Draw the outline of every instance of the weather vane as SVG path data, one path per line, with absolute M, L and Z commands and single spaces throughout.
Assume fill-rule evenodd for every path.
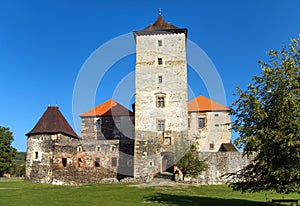
M 160 7 L 159 12 L 158 10 L 160 17 L 162 14 L 162 9 Z

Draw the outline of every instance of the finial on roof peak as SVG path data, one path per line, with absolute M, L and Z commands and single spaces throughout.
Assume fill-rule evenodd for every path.
M 162 17 L 162 9 L 160 8 L 158 12 L 160 17 L 161 15 Z

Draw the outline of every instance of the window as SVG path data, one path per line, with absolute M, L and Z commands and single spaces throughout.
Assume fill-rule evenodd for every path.
M 156 104 L 158 108 L 164 108 L 165 106 L 165 97 L 163 96 L 157 96 L 156 99 Z
M 63 167 L 67 167 L 67 158 L 62 158 L 62 163 Z
M 111 148 L 110 148 L 112 152 L 116 151 L 117 148 L 116 145 L 111 145 Z
M 157 123 L 157 130 L 160 131 L 164 131 L 165 129 L 165 120 L 158 120 Z
M 150 166 L 154 166 L 154 165 L 153 161 L 150 161 L 149 164 Z
M 162 58 L 158 58 L 158 65 L 162 65 L 163 63 Z
M 101 147 L 99 146 L 97 146 L 96 149 L 97 152 L 100 152 L 101 151 Z
M 219 124 L 215 124 L 215 127 L 219 127 L 220 125 Z
M 95 157 L 95 162 L 94 163 L 95 167 L 100 167 L 100 158 L 98 156 L 96 159 Z
M 188 118 L 188 128 L 190 128 L 190 118 Z
M 214 144 L 212 143 L 210 143 L 210 150 L 214 150 Z
M 162 45 L 162 40 L 158 40 L 158 46 L 161 47 Z
M 116 128 L 120 129 L 120 125 L 121 127 L 120 123 L 120 119 L 119 118 L 115 118 L 114 120 Z
M 78 167 L 82 167 L 80 166 L 83 165 L 83 159 L 82 158 L 78 158 Z
M 116 167 L 117 165 L 117 158 L 116 157 L 112 157 L 111 160 L 111 165 L 112 167 Z
M 78 152 L 82 152 L 82 146 L 78 146 L 77 149 Z
M 51 176 L 52 176 L 52 170 L 48 170 L 48 175 Z
M 215 117 L 218 117 L 220 115 L 218 114 L 214 114 Z
M 198 128 L 204 128 L 205 126 L 205 118 L 199 117 L 198 120 Z
M 38 152 L 35 152 L 35 159 L 38 159 Z
M 171 137 L 164 137 L 164 145 L 171 145 Z
M 158 83 L 162 83 L 163 80 L 162 76 L 158 76 Z
M 96 120 L 96 127 L 99 132 L 101 129 L 101 119 L 100 118 Z

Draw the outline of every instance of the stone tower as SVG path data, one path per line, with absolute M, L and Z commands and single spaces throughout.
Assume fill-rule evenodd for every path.
M 27 140 L 26 173 L 25 179 L 32 182 L 47 183 L 52 183 L 54 179 L 60 179 L 60 174 L 56 173 L 60 170 L 64 170 L 61 168 L 66 168 L 71 162 L 72 156 L 75 156 L 76 148 L 79 144 L 79 138 L 64 117 L 57 106 L 49 106 L 32 130 L 26 134 L 28 138 Z
M 156 22 L 140 31 L 135 31 L 134 34 L 136 45 L 136 68 L 135 72 L 136 76 L 135 85 L 136 89 L 135 116 L 135 146 L 134 177 L 142 177 L 151 176 L 157 173 L 168 170 L 173 164 L 174 158 L 182 144 L 188 136 L 188 100 L 187 77 L 186 47 L 187 29 L 183 28 L 179 28 L 169 23 L 165 22 L 160 13 Z

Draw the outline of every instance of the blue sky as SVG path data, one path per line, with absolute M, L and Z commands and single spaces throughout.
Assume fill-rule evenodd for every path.
M 1 0 L 0 5 L 0 64 L 1 78 L 0 125 L 8 127 L 14 134 L 15 141 L 12 145 L 20 151 L 26 151 L 26 133 L 30 131 L 44 112 L 48 105 L 58 105 L 70 124 L 74 127 L 72 111 L 72 96 L 76 79 L 85 61 L 95 50 L 108 41 L 123 34 L 142 29 L 154 22 L 157 18 L 159 8 L 161 8 L 165 20 L 179 27 L 188 28 L 188 38 L 202 48 L 213 62 L 223 82 L 226 93 L 227 102 L 220 102 L 229 105 L 235 99 L 234 95 L 237 84 L 243 88 L 250 82 L 253 75 L 259 75 L 260 71 L 257 60 L 267 60 L 266 51 L 272 49 L 280 49 L 284 43 L 288 43 L 291 37 L 297 36 L 300 25 L 300 0 L 227 0 L 212 0 L 208 1 L 196 0 L 181 1 L 177 0 L 126 1 L 116 0 L 106 1 L 56 0 L 25 0 L 13 0 L 7 1 Z M 134 70 L 134 55 L 130 55 L 116 63 L 105 75 L 96 94 L 96 105 L 101 103 L 112 97 L 113 90 L 121 79 Z M 189 74 L 190 85 L 196 95 L 202 94 L 207 95 L 207 91 L 200 79 L 191 70 Z

